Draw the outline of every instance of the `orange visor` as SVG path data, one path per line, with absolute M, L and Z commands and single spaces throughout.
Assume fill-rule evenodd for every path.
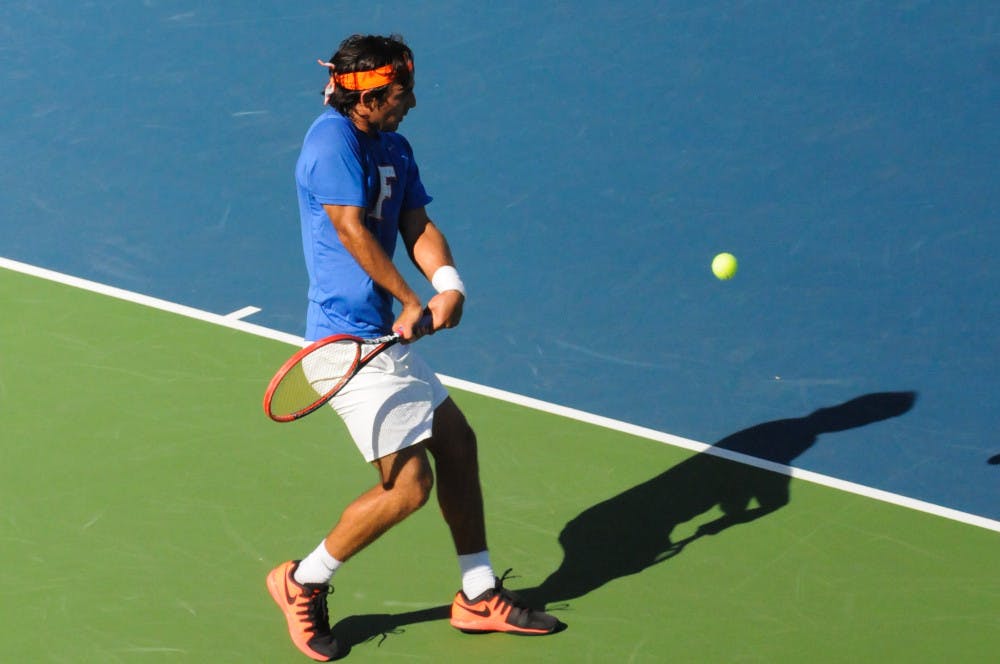
M 355 91 L 367 90 L 381 87 L 392 83 L 394 79 L 394 69 L 391 64 L 371 70 L 345 73 L 331 72 L 331 77 L 336 85 L 345 89 Z M 413 72 L 413 64 L 411 60 L 407 60 L 408 69 Z

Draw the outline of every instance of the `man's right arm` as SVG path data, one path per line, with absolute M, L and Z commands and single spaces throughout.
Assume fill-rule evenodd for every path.
M 393 325 L 393 331 L 399 332 L 404 338 L 408 340 L 420 335 L 425 331 L 413 329 L 423 314 L 423 305 L 419 297 L 408 284 L 376 239 L 364 224 L 365 212 L 364 208 L 351 206 L 324 205 L 325 210 L 333 225 L 340 241 L 374 282 L 386 290 L 402 304 L 402 310 Z

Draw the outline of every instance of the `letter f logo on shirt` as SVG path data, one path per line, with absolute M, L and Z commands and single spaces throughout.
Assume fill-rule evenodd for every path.
M 379 195 L 371 214 L 374 219 L 382 220 L 382 210 L 383 202 L 393 196 L 392 186 L 397 180 L 394 167 L 392 165 L 378 166 L 380 181 L 380 186 Z

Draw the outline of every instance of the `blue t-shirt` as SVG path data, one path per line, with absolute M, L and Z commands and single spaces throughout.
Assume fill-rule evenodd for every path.
M 304 254 L 309 278 L 309 305 L 306 324 L 306 340 L 315 340 L 338 332 L 370 337 L 388 333 L 394 320 L 391 295 L 373 282 L 339 240 L 332 222 L 323 208 L 324 204 L 362 207 L 366 209 L 365 223 L 391 259 L 394 253 L 398 232 L 399 215 L 402 211 L 422 207 L 432 200 L 423 187 L 411 147 L 404 137 L 394 132 L 381 132 L 374 138 L 358 130 L 350 120 L 331 108 L 316 119 L 306 134 L 296 168 L 296 178 Z

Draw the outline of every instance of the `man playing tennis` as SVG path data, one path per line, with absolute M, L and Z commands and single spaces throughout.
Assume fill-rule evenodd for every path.
M 325 112 L 316 119 L 306 134 L 296 170 L 304 252 L 310 280 L 306 338 L 313 341 L 338 332 L 373 338 L 394 331 L 405 339 L 377 356 L 331 400 L 366 460 L 378 471 L 378 483 L 348 505 L 328 535 L 304 558 L 279 564 L 267 577 L 269 592 L 284 612 L 293 643 L 307 656 L 323 662 L 344 654 L 331 635 L 326 602 L 330 581 L 337 568 L 425 503 L 435 482 L 429 457 L 433 457 L 439 505 L 452 535 L 459 561 L 462 588 L 456 593 L 451 610 L 451 624 L 462 631 L 549 634 L 563 627 L 555 617 L 523 605 L 494 574 L 487 548 L 475 434 L 438 379 L 406 342 L 459 324 L 466 296 L 446 239 L 424 210 L 431 199 L 424 190 L 409 142 L 395 131 L 409 110 L 415 107 L 413 54 L 400 38 L 356 35 L 345 40 L 326 66 L 330 71 Z M 431 282 L 438 293 L 424 304 L 391 262 L 399 236 L 413 262 Z M 402 305 L 397 316 L 391 311 L 395 299 Z

